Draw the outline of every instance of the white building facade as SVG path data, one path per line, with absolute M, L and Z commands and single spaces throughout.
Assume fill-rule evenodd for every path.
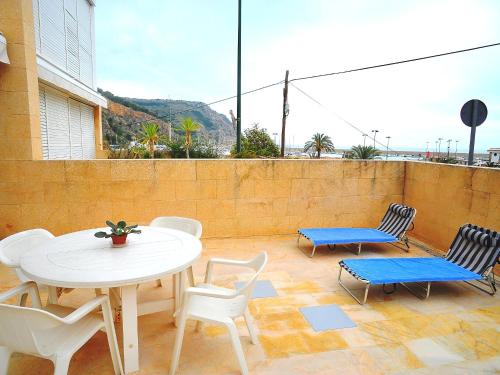
M 107 107 L 107 100 L 97 92 L 96 79 L 96 63 L 94 21 L 95 4 L 94 0 L 32 0 L 39 88 L 40 122 L 40 131 L 43 159 L 96 159 L 96 151 L 102 147 L 101 134 L 101 107 Z

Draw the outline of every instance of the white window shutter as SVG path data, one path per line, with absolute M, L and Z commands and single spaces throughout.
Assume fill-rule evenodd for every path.
M 39 0 L 40 38 L 40 42 L 41 46 L 40 50 L 41 54 L 54 64 L 64 70 L 66 70 L 66 45 L 64 11 L 63 0 Z
M 70 159 L 71 155 L 69 119 L 68 97 L 53 90 L 45 90 L 47 121 L 47 127 L 49 155 L 49 159 Z
M 94 119 L 94 112 L 93 108 L 89 106 L 84 104 L 80 104 L 81 112 L 81 125 L 82 141 L 83 155 L 83 159 L 95 159 L 96 155 L 95 148 Z
M 80 104 L 77 100 L 69 99 L 69 118 L 70 126 L 71 148 L 71 159 L 83 159 L 82 138 L 82 128 L 81 115 Z
M 49 159 L 48 133 L 47 128 L 47 122 L 46 103 L 45 92 L 44 88 L 40 87 L 39 90 L 40 115 L 41 137 L 42 151 L 43 159 Z

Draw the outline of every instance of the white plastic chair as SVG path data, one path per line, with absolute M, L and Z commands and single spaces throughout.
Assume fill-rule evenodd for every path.
M 174 229 L 182 231 L 191 234 L 200 240 L 202 233 L 202 224 L 197 220 L 189 218 L 170 216 L 161 216 L 163 217 L 158 217 L 152 220 L 149 226 L 156 227 Z M 187 274 L 190 284 L 190 285 L 194 286 L 194 275 L 192 267 L 187 268 Z M 157 285 L 161 287 L 161 280 L 157 280 Z
M 19 280 L 22 282 L 30 281 L 29 277 L 23 273 L 20 267 L 20 257 L 26 252 L 54 238 L 54 235 L 48 231 L 43 229 L 33 229 L 17 233 L 5 238 L 0 241 L 0 263 L 2 263 L 8 267 L 13 268 Z M 47 288 L 47 286 L 38 284 L 39 289 L 49 289 L 49 302 L 53 303 L 57 303 L 58 295 L 58 290 L 55 288 Z M 67 289 L 63 290 L 67 293 L 73 289 Z M 59 292 L 64 291 L 60 289 Z
M 240 316 L 244 317 L 253 345 L 257 343 L 257 338 L 249 311 L 247 307 L 248 301 L 252 294 L 257 279 L 267 263 L 267 252 L 262 252 L 249 261 L 242 261 L 214 258 L 209 260 L 204 283 L 194 287 L 187 288 L 184 293 L 183 300 L 171 362 L 170 375 L 174 375 L 178 366 L 186 322 L 189 319 L 221 325 L 225 325 L 228 329 L 238 360 L 242 374 L 247 375 L 248 369 L 234 319 Z M 211 284 L 213 267 L 216 264 L 220 264 L 252 268 L 256 272 L 243 287 L 236 289 L 221 288 Z
M 54 363 L 55 375 L 67 374 L 70 361 L 74 353 L 81 347 L 96 333 L 103 328 L 106 332 L 115 374 L 123 374 L 122 366 L 108 296 L 102 294 L 88 302 L 76 310 L 58 305 L 49 305 L 42 308 L 39 292 L 35 282 L 30 281 L 22 284 L 0 295 L 0 375 L 6 375 L 11 354 L 17 352 L 28 354 L 48 359 Z M 18 306 L 3 304 L 6 300 L 15 296 L 24 295 L 30 293 L 33 307 Z M 103 319 L 98 313 L 91 313 L 98 308 L 102 309 Z

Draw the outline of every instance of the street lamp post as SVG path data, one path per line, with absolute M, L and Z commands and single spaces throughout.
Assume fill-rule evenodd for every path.
M 387 140 L 386 151 L 386 160 L 388 160 L 389 143 L 390 138 L 391 138 L 390 136 L 386 136 Z
M 237 59 L 237 120 L 237 137 L 236 150 L 239 154 L 241 151 L 241 0 L 238 0 L 238 36 Z
M 435 143 L 434 156 L 433 154 L 434 158 L 437 154 L 438 150 L 438 142 L 436 139 Z
M 455 141 L 456 145 L 455 150 L 455 159 L 457 159 L 457 154 L 458 142 L 460 141 L 456 140 Z
M 373 139 L 374 143 L 374 146 L 372 147 L 376 148 L 376 134 L 380 131 L 375 129 L 370 131 L 373 133 L 374 133 Z
M 363 145 L 365 148 L 366 144 L 366 138 L 368 135 L 369 134 L 365 134 L 361 135 L 363 136 Z
M 449 161 L 450 153 L 450 144 L 452 140 L 453 139 L 448 139 L 447 142 L 448 143 L 447 148 L 447 161 Z
M 438 138 L 438 159 L 439 159 L 441 158 L 440 153 L 440 149 L 441 141 L 444 139 L 442 138 Z

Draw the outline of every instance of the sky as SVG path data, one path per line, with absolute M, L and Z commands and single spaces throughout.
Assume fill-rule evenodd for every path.
M 287 68 L 291 79 L 311 75 L 340 71 L 500 42 L 499 20 L 500 0 L 377 0 L 242 0 L 242 92 L 284 80 Z M 377 139 L 385 146 L 389 135 L 390 149 L 425 150 L 428 142 L 430 151 L 435 150 L 437 138 L 443 138 L 440 150 L 445 150 L 449 138 L 453 152 L 457 144 L 459 152 L 468 150 L 470 129 L 460 121 L 460 108 L 470 99 L 481 99 L 488 106 L 488 117 L 476 132 L 476 152 L 500 146 L 500 46 L 466 53 L 367 71 L 294 82 L 295 86 L 316 100 L 311 100 L 293 86 L 289 88 L 290 113 L 287 120 L 286 143 L 301 146 L 316 132 L 329 134 L 336 147 L 343 148 L 363 143 L 363 136 L 346 123 L 352 124 L 371 135 L 371 130 L 378 130 Z M 119 96 L 176 99 L 209 102 L 236 95 L 237 0 L 98 0 L 95 19 L 98 86 Z M 247 128 L 257 123 L 272 135 L 281 131 L 283 84 L 242 97 L 242 127 Z M 215 110 L 228 116 L 230 108 L 236 113 L 236 99 L 211 106 Z

